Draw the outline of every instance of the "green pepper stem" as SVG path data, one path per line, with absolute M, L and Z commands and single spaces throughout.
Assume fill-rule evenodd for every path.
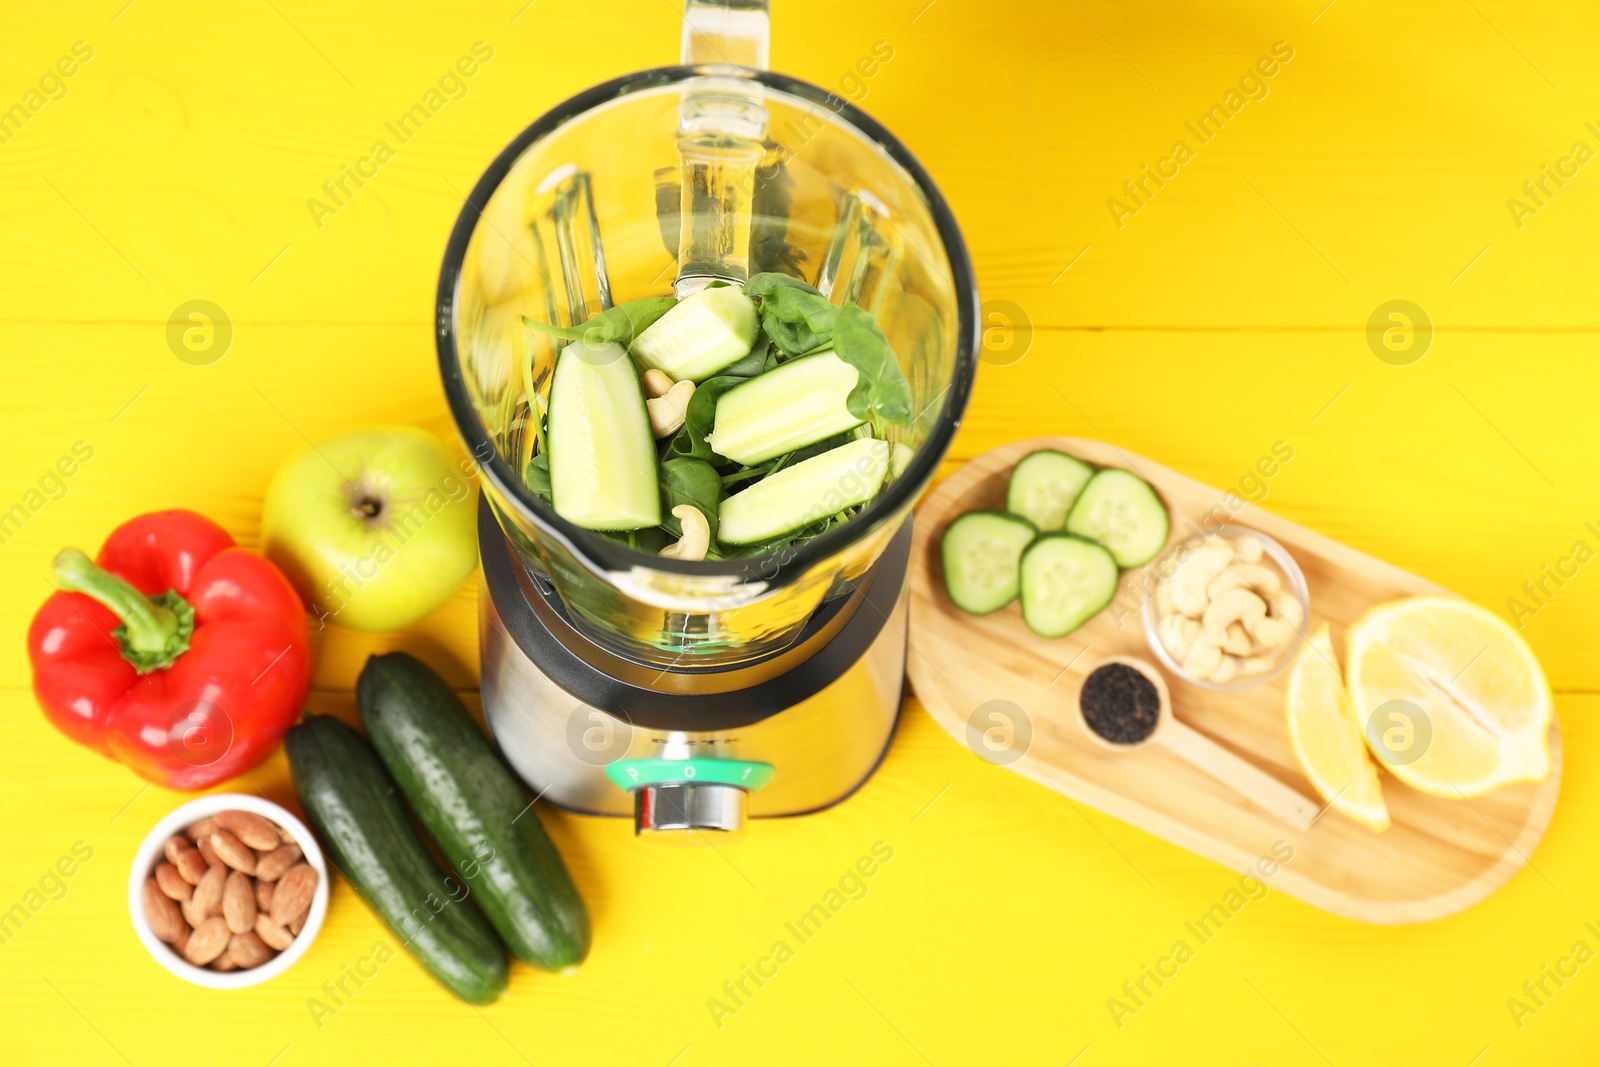
M 193 609 L 173 590 L 151 599 L 131 584 L 98 566 L 81 550 L 69 548 L 58 553 L 52 565 L 57 585 L 64 591 L 81 593 L 90 597 L 115 614 L 122 623 L 114 633 L 122 647 L 123 656 L 143 673 L 170 665 L 188 646 L 193 627 Z

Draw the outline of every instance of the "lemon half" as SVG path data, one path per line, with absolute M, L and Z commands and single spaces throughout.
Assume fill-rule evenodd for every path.
M 1477 796 L 1510 782 L 1545 780 L 1552 770 L 1547 734 L 1553 712 L 1551 695 L 1543 672 L 1528 644 L 1507 623 L 1479 605 L 1442 597 L 1414 597 L 1379 605 L 1362 617 L 1347 633 L 1347 681 L 1353 708 L 1371 752 L 1402 782 L 1426 793 L 1453 799 Z

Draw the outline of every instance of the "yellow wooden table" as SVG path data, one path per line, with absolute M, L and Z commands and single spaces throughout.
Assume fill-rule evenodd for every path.
M 1554 685 L 1567 751 L 1561 808 L 1531 865 L 1490 901 L 1445 922 L 1401 929 L 1357 926 L 1277 894 L 1253 903 L 1138 1011 L 1116 1023 L 1107 1008 L 1238 876 L 976 759 L 910 704 L 884 768 L 855 799 L 820 816 L 758 825 L 744 842 L 715 852 L 636 843 L 626 823 L 544 814 L 591 905 L 598 934 L 582 973 L 564 979 L 516 968 L 509 995 L 485 1011 L 462 1006 L 401 957 L 319 1023 L 307 1003 L 385 934 L 345 884 L 336 885 L 324 934 L 289 973 L 246 993 L 202 992 L 162 972 L 135 941 L 124 905 L 128 861 L 148 827 L 181 800 L 68 743 L 42 720 L 29 690 L 23 636 L 59 546 L 92 548 L 126 516 L 160 507 L 194 507 L 254 546 L 266 479 L 300 438 L 388 420 L 451 433 L 434 366 L 429 307 L 446 231 L 486 161 L 533 116 L 595 81 L 676 58 L 676 0 L 473 0 L 448 4 L 98 0 L 7 7 L 0 63 L 0 130 L 0 511 L 21 503 L 27 519 L 0 544 L 1 910 L 21 902 L 30 917 L 0 943 L 0 1062 L 93 1064 L 528 1063 L 625 1064 L 1414 1064 L 1594 1064 L 1600 964 L 1555 983 L 1544 974 L 1580 942 L 1600 950 L 1600 866 L 1589 838 L 1600 812 L 1600 564 L 1581 569 L 1522 622 Z M 777 0 L 772 65 L 852 97 L 899 134 L 935 175 L 964 227 L 995 329 L 953 463 L 1006 440 L 1050 432 L 1104 438 L 1219 486 L 1232 483 L 1278 440 L 1294 447 L 1264 506 L 1503 611 L 1579 540 L 1600 548 L 1598 309 L 1600 86 L 1593 5 L 1302 0 L 1228 5 L 1049 0 Z M 354 674 L 370 651 L 405 647 L 442 666 L 475 701 L 475 607 L 463 598 L 392 638 L 333 631 L 321 642 L 312 708 L 351 716 Z M 851 904 L 736 1013 L 716 1020 L 706 1005 L 878 841 L 894 856 Z M 330 216 L 306 205 L 479 40 L 494 57 L 355 197 Z M 169 312 L 199 298 L 224 308 L 234 333 L 227 357 L 203 368 L 174 359 L 164 333 Z M 79 841 L 94 857 L 45 898 L 39 878 Z M 243 782 L 287 803 L 293 793 L 280 755 Z M 40 480 L 79 441 L 94 454 L 69 481 Z M 870 80 L 850 72 L 881 41 L 894 53 Z M 1410 301 L 1410 344 L 1385 305 Z

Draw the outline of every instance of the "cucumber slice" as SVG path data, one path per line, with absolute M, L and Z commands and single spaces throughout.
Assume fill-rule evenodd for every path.
M 857 369 L 829 351 L 788 362 L 724 393 L 717 401 L 714 428 L 706 441 L 715 453 L 745 465 L 754 465 L 801 448 L 860 425 L 863 420 L 851 414 L 846 401 L 860 376 Z
M 890 448 L 887 442 L 863 437 L 788 467 L 723 500 L 719 510 L 719 541 L 730 544 L 751 544 L 773 539 L 872 499 L 887 476 Z
M 654 438 L 647 417 L 639 374 L 623 348 L 615 343 L 592 345 L 579 340 L 566 346 L 558 356 L 551 390 L 548 432 L 552 505 L 558 514 L 575 524 L 593 530 L 627 530 L 659 525 L 661 518 Z
M 1127 470 L 1103 469 L 1094 474 L 1082 490 L 1067 517 L 1066 532 L 1101 543 L 1110 550 L 1118 565 L 1124 568 L 1137 567 L 1152 560 L 1165 546 L 1169 530 L 1168 512 L 1154 490 L 1142 479 Z
M 1026 519 L 1006 512 L 979 510 L 961 515 L 948 526 L 941 540 L 941 555 L 947 593 L 958 608 L 973 614 L 986 614 L 1004 607 L 1017 597 L 1019 590 L 1019 561 L 1024 549 L 1037 537 L 1037 531 Z
M 1092 466 L 1068 454 L 1051 450 L 1041 450 L 1024 457 L 1013 469 L 1009 479 L 1006 503 L 1007 510 L 1028 519 L 1042 533 L 1052 533 L 1064 530 L 1068 513 L 1084 486 L 1095 473 Z
M 1060 637 L 1072 632 L 1109 605 L 1118 587 L 1119 570 L 1111 552 L 1100 544 L 1068 534 L 1050 534 L 1039 538 L 1023 552 L 1020 563 L 1020 586 L 1023 620 L 1034 632 L 1045 637 Z
M 644 330 L 633 341 L 629 351 L 642 368 L 660 370 L 676 381 L 687 379 L 698 382 L 748 355 L 758 334 L 759 324 L 754 303 L 736 286 L 720 286 L 701 290 L 685 298 Z

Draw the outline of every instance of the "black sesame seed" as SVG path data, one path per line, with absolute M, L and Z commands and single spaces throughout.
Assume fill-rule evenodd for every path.
M 1091 730 L 1103 739 L 1116 744 L 1135 744 L 1148 738 L 1157 727 L 1161 696 L 1152 681 L 1138 670 L 1123 663 L 1109 663 L 1096 668 L 1085 681 L 1080 693 L 1080 710 Z

